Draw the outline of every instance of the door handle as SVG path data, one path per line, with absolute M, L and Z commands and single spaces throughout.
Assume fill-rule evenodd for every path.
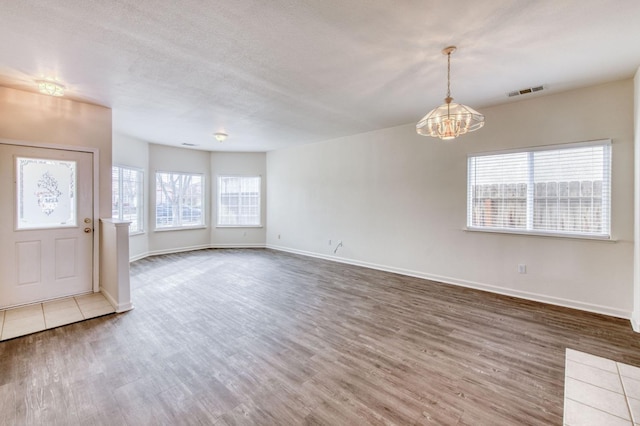
M 92 231 L 92 229 L 87 227 L 88 228 L 84 228 L 84 232 L 87 233 L 91 233 Z

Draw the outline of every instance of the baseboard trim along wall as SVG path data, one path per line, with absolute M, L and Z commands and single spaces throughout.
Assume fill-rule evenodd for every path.
M 226 248 L 266 248 L 266 244 L 205 244 L 207 245 L 202 245 L 162 250 L 157 250 L 144 253 L 133 256 L 129 258 L 129 263 L 139 260 L 152 256 L 199 250 L 207 249 Z
M 133 309 L 134 307 L 132 303 L 130 302 L 122 304 L 119 304 L 111 294 L 103 288 L 101 288 L 100 291 L 103 295 L 115 309 L 116 313 L 120 313 L 128 311 Z
M 592 304 L 534 293 L 514 290 L 482 283 L 431 274 L 361 261 L 274 245 L 268 244 L 210 244 L 203 245 L 152 251 L 131 257 L 130 263 L 151 256 L 214 248 L 266 248 L 342 263 L 408 276 L 495 293 L 513 297 L 581 310 L 630 320 L 634 330 L 640 333 L 640 321 L 633 316 L 631 312 L 605 306 Z
M 635 331 L 640 330 L 638 322 L 634 323 L 630 312 L 606 306 L 592 304 L 534 293 L 519 291 L 477 282 L 436 275 L 366 262 L 350 259 L 289 248 L 275 245 L 267 244 L 266 248 L 332 261 L 384 271 L 449 284 L 490 292 L 523 299 L 591 312 L 626 319 L 631 319 L 632 325 Z

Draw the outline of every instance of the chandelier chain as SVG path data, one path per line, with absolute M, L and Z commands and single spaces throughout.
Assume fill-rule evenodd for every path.
M 447 76 L 447 98 L 449 98 L 451 97 L 450 88 L 450 61 L 451 53 L 450 51 L 447 55 L 448 59 Z

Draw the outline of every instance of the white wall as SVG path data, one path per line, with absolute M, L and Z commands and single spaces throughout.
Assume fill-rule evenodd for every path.
M 632 310 L 633 270 L 633 81 L 626 80 L 548 96 L 542 96 L 482 109 L 487 123 L 483 129 L 450 142 L 418 136 L 412 124 L 267 153 L 267 246 L 364 265 L 629 318 Z M 469 232 L 463 230 L 466 223 L 466 154 L 512 148 L 564 143 L 609 138 L 613 140 L 612 205 L 612 232 L 616 242 Z M 527 264 L 527 274 L 517 274 L 517 264 Z M 339 239 L 344 244 L 333 254 Z
M 156 172 L 172 172 L 201 173 L 204 177 L 204 190 L 205 196 L 204 205 L 210 205 L 212 186 L 210 168 L 210 156 L 209 152 L 153 144 L 149 144 L 149 166 L 150 170 L 149 191 L 150 195 L 149 204 L 150 208 L 149 247 L 150 254 L 154 254 L 193 249 L 205 248 L 210 246 L 210 232 L 208 228 L 210 224 L 210 210 L 205 211 L 205 226 L 193 229 L 169 230 L 158 230 L 154 229 L 156 197 L 154 180 Z
M 111 217 L 111 175 L 112 113 L 111 109 L 86 103 L 8 88 L 0 86 L 0 138 L 19 140 L 29 142 L 89 148 L 97 149 L 99 153 L 99 210 L 96 216 L 107 218 Z
M 211 153 L 212 198 L 211 203 L 211 242 L 213 247 L 264 247 L 266 240 L 266 232 L 265 228 L 266 222 L 266 153 L 224 153 Z M 242 228 L 232 227 L 216 227 L 217 209 L 217 179 L 219 175 L 242 176 L 261 176 L 261 227 Z
M 144 187 L 145 223 L 145 233 L 129 236 L 130 260 L 140 259 L 149 255 L 212 247 L 264 247 L 266 242 L 266 195 L 266 153 L 227 153 L 211 152 L 153 144 L 124 135 L 115 133 L 113 137 L 113 164 L 144 169 L 145 181 Z M 155 185 L 154 181 L 156 171 L 164 171 L 202 173 L 205 177 L 205 205 L 209 207 L 205 213 L 205 227 L 194 229 L 155 231 Z M 262 227 L 246 228 L 219 228 L 215 227 L 216 213 L 217 175 L 262 175 Z
M 150 187 L 153 177 L 149 170 L 149 143 L 123 134 L 113 133 L 113 165 L 131 167 L 143 170 L 144 180 L 143 189 L 144 187 L 143 202 L 144 206 L 143 219 L 144 232 L 129 236 L 129 253 L 130 259 L 137 259 L 145 256 L 149 251 L 149 231 L 153 229 L 153 225 L 150 218 L 149 199 Z

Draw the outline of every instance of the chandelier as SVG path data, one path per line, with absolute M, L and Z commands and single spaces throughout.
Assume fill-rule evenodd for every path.
M 36 82 L 38 86 L 39 92 L 47 95 L 54 96 L 63 96 L 64 94 L 65 87 L 61 84 L 55 81 L 49 80 L 37 80 Z
M 450 87 L 450 58 L 452 53 L 456 50 L 456 46 L 450 46 L 443 49 L 442 53 L 447 55 L 447 97 L 444 99 L 445 103 L 432 110 L 416 124 L 416 132 L 421 135 L 428 136 L 437 137 L 444 140 L 450 140 L 466 133 L 480 129 L 484 124 L 484 116 L 470 107 L 452 102 Z

